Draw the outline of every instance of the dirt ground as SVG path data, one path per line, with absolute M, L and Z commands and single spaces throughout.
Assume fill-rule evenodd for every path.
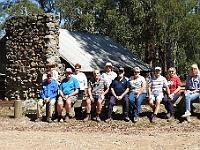
M 32 149 L 50 149 L 84 150 L 131 150 L 135 149 L 144 150 L 158 149 L 169 150 L 184 150 L 182 149 L 196 150 L 200 150 L 200 113 L 195 113 L 191 118 L 192 124 L 178 118 L 169 123 L 163 118 L 161 113 L 156 120 L 155 124 L 150 123 L 148 117 L 150 112 L 142 113 L 139 122 L 135 123 L 131 122 L 125 122 L 122 120 L 113 120 L 109 123 L 102 122 L 98 123 L 91 121 L 84 123 L 80 120 L 75 119 L 71 119 L 69 123 L 48 123 L 44 121 L 37 123 L 34 122 L 35 114 L 30 114 L 18 119 L 14 119 L 12 116 L 13 111 L 8 110 L 8 115 L 5 114 L 7 108 L 0 108 L 0 149 L 6 150 L 21 149 L 19 150 Z

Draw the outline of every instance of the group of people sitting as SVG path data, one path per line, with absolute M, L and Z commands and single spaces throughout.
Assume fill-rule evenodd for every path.
M 127 122 L 131 120 L 134 122 L 138 122 L 142 102 L 148 97 L 150 107 L 152 108 L 153 112 L 150 118 L 150 122 L 155 122 L 156 117 L 160 109 L 161 102 L 163 103 L 167 111 L 166 117 L 168 118 L 167 121 L 172 121 L 174 118 L 174 109 L 173 104 L 180 97 L 181 82 L 176 73 L 176 69 L 172 67 L 168 69 L 168 74 L 166 78 L 161 75 L 162 67 L 155 67 L 154 73 L 150 78 L 145 78 L 139 74 L 141 70 L 138 66 L 133 69 L 133 74 L 130 78 L 124 77 L 125 69 L 119 66 L 117 74 L 113 70 L 113 65 L 110 63 L 106 63 L 105 68 L 105 72 L 101 74 L 99 69 L 95 69 L 93 72 L 93 77 L 88 82 L 85 74 L 81 70 L 81 64 L 75 64 L 75 72 L 73 73 L 71 68 L 66 68 L 65 77 L 59 85 L 58 78 L 58 73 L 52 69 L 55 66 L 50 65 L 47 73 L 43 74 L 43 80 L 41 94 L 42 99 L 38 103 L 38 117 L 36 121 L 42 121 L 42 109 L 47 103 L 49 106 L 49 114 L 47 120 L 51 124 L 54 110 L 54 106 L 57 110 L 57 122 L 68 122 L 70 118 L 70 110 L 78 98 L 82 100 L 85 93 L 87 95 L 85 108 L 86 114 L 83 120 L 85 122 L 91 119 L 91 104 L 96 103 L 96 112 L 93 116 L 92 119 L 100 122 L 101 120 L 100 113 L 101 115 L 102 105 L 105 99 L 109 100 L 109 103 L 105 122 L 110 122 L 112 117 L 113 107 L 118 101 L 122 101 L 123 107 L 124 120 Z M 200 72 L 197 64 L 192 64 L 190 67 L 190 73 L 186 81 L 185 90 L 184 89 L 186 108 L 186 112 L 182 116 L 189 122 L 191 122 L 190 116 L 191 106 L 191 101 L 200 98 Z M 62 111 L 65 107 L 66 112 L 65 116 L 62 116 Z M 129 112 L 133 115 L 130 118 Z

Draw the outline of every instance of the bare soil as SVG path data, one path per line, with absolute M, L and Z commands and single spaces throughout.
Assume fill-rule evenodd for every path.
M 136 149 L 145 150 L 149 149 L 178 150 L 186 149 L 195 150 L 200 150 L 200 113 L 195 113 L 191 118 L 192 124 L 178 118 L 169 123 L 164 118 L 162 113 L 160 113 L 154 124 L 149 122 L 149 118 L 150 112 L 146 112 L 142 113 L 139 122 L 135 123 L 131 122 L 125 122 L 122 120 L 113 120 L 109 123 L 102 122 L 97 124 L 95 121 L 89 121 L 85 123 L 80 120 L 72 119 L 67 123 L 48 123 L 44 121 L 37 123 L 34 122 L 35 114 L 29 114 L 18 119 L 13 119 L 13 110 L 9 110 L 8 108 L 0 108 L 0 149 L 12 150 L 15 149 L 25 150 L 38 149 L 56 149 L 79 150 L 131 150 Z

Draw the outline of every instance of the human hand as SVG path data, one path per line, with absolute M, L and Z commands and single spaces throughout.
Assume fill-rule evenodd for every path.
M 93 96 L 90 97 L 90 98 L 90 99 L 93 104 L 94 100 Z
M 123 97 L 124 96 L 118 96 L 118 100 L 121 100 Z
M 169 93 L 169 98 L 172 100 L 174 96 L 174 93 L 170 94 Z
M 67 101 L 65 100 L 67 100 L 69 96 L 68 95 L 64 95 L 66 96 L 63 96 L 63 100 Z

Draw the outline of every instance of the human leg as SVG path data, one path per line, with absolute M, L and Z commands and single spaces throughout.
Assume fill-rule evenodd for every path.
M 136 100 L 136 107 L 134 111 L 134 117 L 137 117 L 135 118 L 139 117 L 140 110 L 141 108 L 141 104 L 144 100 L 146 97 L 146 93 L 141 93 L 143 94 L 140 94 L 138 98 Z
M 37 104 L 37 119 L 34 121 L 38 122 L 36 121 L 41 121 L 42 119 L 42 110 L 45 105 L 44 106 L 43 99 L 40 99 Z
M 104 121 L 109 122 L 113 111 L 113 106 L 115 105 L 117 100 L 116 100 L 114 96 L 111 96 L 110 98 L 110 102 L 108 108 L 108 110 L 107 119 Z
M 49 108 L 49 113 L 48 111 L 49 114 L 47 120 L 47 121 L 51 122 L 51 120 L 53 113 L 55 109 L 53 108 L 55 108 L 55 104 L 56 100 L 55 99 L 51 99 L 53 100 L 50 100 L 49 104 L 48 102 Z
M 62 118 L 62 116 L 61 116 L 64 103 L 63 98 L 60 96 L 59 96 L 57 104 L 57 109 L 58 117 L 58 121 L 59 123 Z
M 132 112 L 134 118 L 134 112 L 136 105 L 135 107 L 135 103 L 136 95 L 132 92 L 130 92 L 129 95 L 129 103 L 130 101 L 129 105 L 130 103 L 130 108 Z
M 86 115 L 83 121 L 85 122 L 89 120 L 90 116 L 91 108 L 91 100 L 88 98 L 86 101 L 86 108 L 85 106 L 86 110 Z
M 66 113 L 65 120 L 63 121 L 67 122 L 69 119 L 69 114 L 72 109 L 74 109 L 73 104 L 74 106 L 75 101 L 77 100 L 76 96 L 73 96 L 69 97 L 66 101 L 65 107 Z
M 196 99 L 200 96 L 200 93 L 196 93 L 192 94 L 188 92 L 185 94 L 186 109 L 186 111 L 184 115 L 181 116 L 184 117 L 188 117 L 192 114 L 190 112 L 191 110 L 191 101 L 195 100 Z
M 123 110 L 125 118 L 125 121 L 129 121 L 131 119 L 128 117 L 129 109 L 129 103 L 128 94 L 126 94 L 123 98 L 122 100 L 124 101 L 123 106 Z
M 97 105 L 96 114 L 96 121 L 99 122 L 101 121 L 100 116 L 100 115 L 102 108 L 102 101 L 103 101 L 100 97 L 97 101 Z

